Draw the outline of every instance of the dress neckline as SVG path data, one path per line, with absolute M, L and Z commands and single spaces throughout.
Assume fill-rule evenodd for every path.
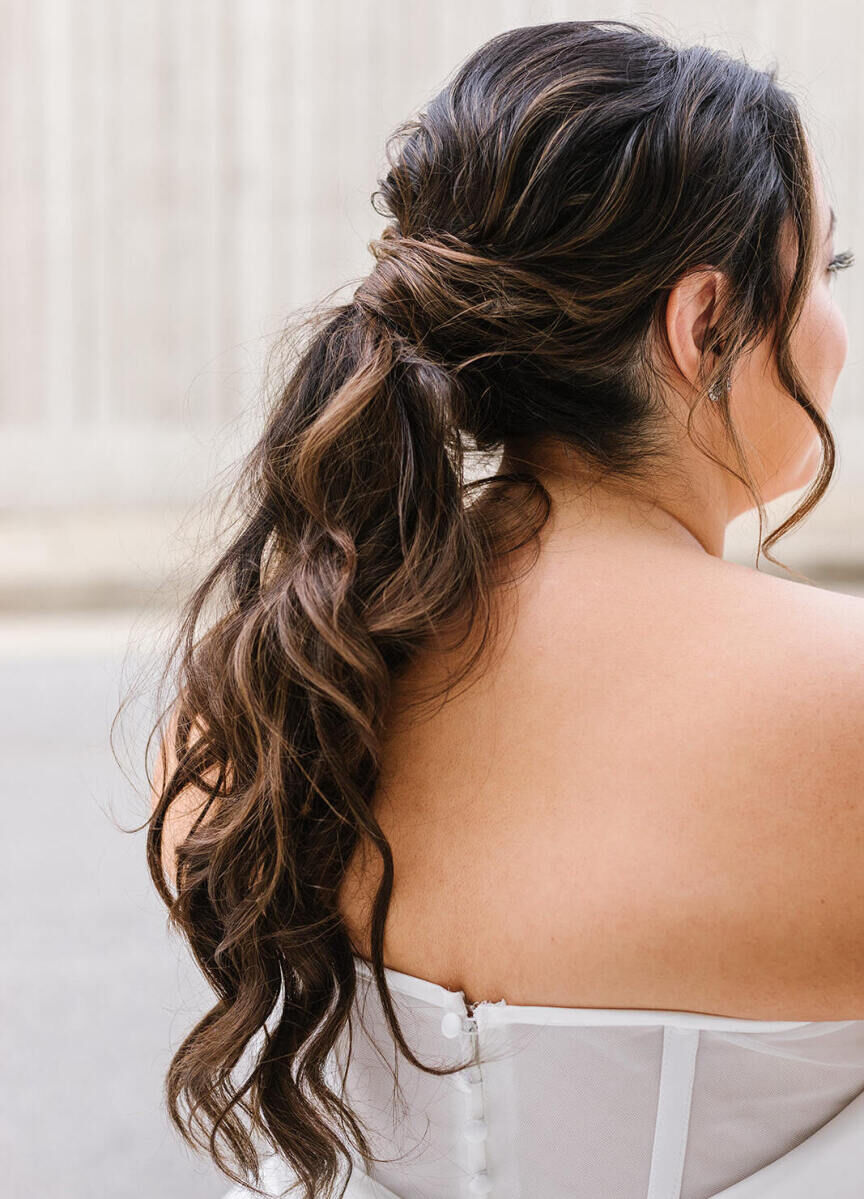
M 463 990 L 451 990 L 438 983 L 385 966 L 384 971 L 391 990 L 426 1002 L 446 1010 L 453 1010 L 479 1016 L 492 1023 L 519 1023 L 582 1026 L 667 1026 L 718 1031 L 735 1031 L 759 1033 L 784 1032 L 799 1029 L 818 1029 L 826 1032 L 841 1027 L 864 1022 L 859 1019 L 806 1021 L 770 1020 L 670 1009 L 604 1008 L 540 1005 L 511 1004 L 503 999 L 496 1001 L 484 1000 L 468 1005 Z M 370 962 L 356 953 L 352 955 L 358 972 L 368 983 L 375 983 Z

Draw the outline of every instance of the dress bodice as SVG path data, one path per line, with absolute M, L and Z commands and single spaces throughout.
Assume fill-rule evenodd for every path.
M 403 1032 L 421 1062 L 439 1066 L 472 1059 L 474 1063 L 453 1076 L 428 1075 L 403 1058 L 390 1036 L 369 964 L 357 957 L 358 993 L 351 1019 L 350 1055 L 346 1030 L 332 1057 L 332 1079 L 367 1129 L 378 1163 L 366 1172 L 357 1164 L 345 1199 L 460 1199 L 483 1194 L 498 1199 L 810 1199 L 817 1194 L 843 1199 L 864 1195 L 864 1020 L 804 1022 L 754 1020 L 688 1012 L 511 1005 L 503 1001 L 466 1005 L 464 994 L 390 968 L 386 973 Z M 280 1187 L 288 1184 L 274 1158 L 268 1179 Z

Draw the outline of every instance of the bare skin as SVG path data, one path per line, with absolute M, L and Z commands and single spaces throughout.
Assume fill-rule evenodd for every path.
M 424 720 L 393 722 L 375 806 L 395 858 L 395 883 L 383 949 L 386 965 L 464 991 L 468 1000 L 568 1006 L 676 1009 L 763 1019 L 840 1019 L 864 1017 L 864 756 L 862 749 L 864 601 L 764 575 L 676 546 L 620 535 L 613 553 L 597 543 L 546 555 L 521 587 L 516 627 L 478 682 Z M 379 858 L 358 854 L 345 886 L 343 909 L 359 952 L 368 959 L 368 901 Z M 428 660 L 409 680 L 426 685 L 446 665 Z
M 538 562 L 513 588 L 495 594 L 503 631 L 475 680 L 442 706 L 417 714 L 407 702 L 451 673 L 458 661 L 430 654 L 422 657 L 396 687 L 374 807 L 393 850 L 396 880 L 383 943 L 385 965 L 465 992 L 467 999 L 556 1006 L 669 1009 L 760 1019 L 864 1019 L 864 601 L 722 561 L 725 528 L 753 502 L 734 478 L 702 453 L 684 429 L 692 407 L 694 432 L 722 461 L 728 454 L 716 415 L 699 391 L 696 375 L 705 335 L 723 299 L 723 276 L 708 270 L 691 273 L 673 289 L 666 311 L 672 357 L 665 399 L 674 469 L 659 472 L 655 488 L 638 494 L 608 481 L 592 487 L 562 446 L 509 445 L 501 470 L 530 461 L 554 499 Z M 811 424 L 779 387 L 764 344 L 735 366 L 730 404 L 765 502 L 807 485 L 818 465 L 819 444 Z M 819 257 L 792 349 L 817 405 L 826 412 L 846 354 L 846 328 L 830 289 L 831 221 L 820 177 L 818 185 Z M 358 952 L 369 958 L 368 917 L 380 859 L 360 851 L 347 872 L 340 905 Z M 181 799 L 165 832 L 166 871 L 195 814 L 194 797 Z
M 446 675 L 456 661 L 427 654 L 399 684 L 374 807 L 395 855 L 395 884 L 385 934 L 384 961 L 393 968 L 463 990 L 469 1000 L 564 1006 L 670 1009 L 761 1019 L 864 1018 L 864 601 L 722 561 L 725 527 L 753 501 L 734 479 L 700 452 L 683 427 L 698 394 L 696 373 L 705 335 L 723 298 L 722 275 L 695 271 L 674 289 L 666 313 L 672 356 L 667 404 L 676 465 L 649 495 L 604 483 L 588 491 L 574 459 L 559 446 L 510 446 L 503 467 L 530 460 L 556 501 L 535 569 L 499 600 L 507 629 L 479 680 L 430 715 L 399 718 L 400 703 Z M 736 366 L 730 399 L 733 417 L 750 450 L 749 463 L 766 502 L 807 484 L 818 466 L 819 444 L 810 421 L 781 390 L 764 343 Z M 792 345 L 817 405 L 826 412 L 846 354 L 846 326 L 830 292 L 833 221 L 817 171 L 820 248 L 811 290 Z M 360 851 L 346 879 L 341 906 L 358 952 L 368 958 L 369 899 L 378 879 L 379 857 Z M 702 403 L 693 426 L 702 443 L 731 462 L 710 403 Z

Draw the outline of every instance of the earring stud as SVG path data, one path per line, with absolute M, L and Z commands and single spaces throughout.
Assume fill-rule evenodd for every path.
M 727 377 L 716 381 L 708 390 L 707 394 L 710 400 L 718 404 L 729 392 L 729 381 Z

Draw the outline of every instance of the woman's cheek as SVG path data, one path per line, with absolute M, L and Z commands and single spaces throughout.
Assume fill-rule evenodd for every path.
M 799 369 L 803 375 L 814 401 L 824 415 L 830 407 L 837 380 L 845 362 L 848 349 L 848 331 L 843 313 L 836 304 L 832 294 L 829 280 L 815 287 L 796 331 L 799 335 L 793 342 L 793 349 Z

